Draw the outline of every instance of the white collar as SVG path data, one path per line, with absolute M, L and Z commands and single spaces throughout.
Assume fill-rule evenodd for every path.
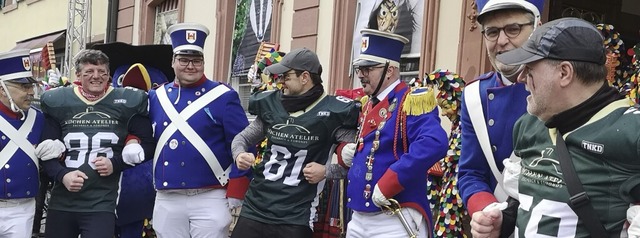
M 394 82 L 377 95 L 376 98 L 378 98 L 380 101 L 386 98 L 389 93 L 400 83 L 400 80 L 395 80 Z

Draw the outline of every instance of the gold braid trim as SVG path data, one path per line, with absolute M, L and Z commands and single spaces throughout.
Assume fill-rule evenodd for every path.
M 370 96 L 369 95 L 365 95 L 360 98 L 360 102 L 361 102 L 363 106 L 362 109 L 364 109 L 364 107 L 365 109 L 364 104 L 365 106 L 368 101 Z
M 433 111 L 436 106 L 436 101 L 433 88 L 427 87 L 420 87 L 418 88 L 411 88 L 411 92 L 406 96 L 406 98 L 402 104 L 402 108 L 403 112 L 407 115 L 411 115 L 415 116 L 424 114 Z

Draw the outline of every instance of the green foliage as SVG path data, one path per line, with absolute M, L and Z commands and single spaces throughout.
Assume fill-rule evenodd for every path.
M 232 65 L 235 61 L 239 46 L 243 39 L 246 29 L 248 23 L 247 18 L 248 11 L 250 6 L 248 0 L 237 0 L 237 6 L 236 10 L 233 36 L 232 47 Z

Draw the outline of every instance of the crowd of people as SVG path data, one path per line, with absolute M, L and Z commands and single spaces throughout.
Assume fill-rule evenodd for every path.
M 251 76 L 258 83 L 249 100 L 248 112 L 257 117 L 249 123 L 237 92 L 229 86 L 204 76 L 204 44 L 210 30 L 198 23 L 178 23 L 167 29 L 172 40 L 171 66 L 176 77 L 151 88 L 153 66 L 133 64 L 123 76 L 125 81 L 142 87 L 112 87 L 109 56 L 99 50 L 82 50 L 75 58 L 75 83 L 49 90 L 40 96 L 40 110 L 32 107 L 38 81 L 32 77 L 27 49 L 0 53 L 0 184 L 0 237 L 31 237 L 41 172 L 53 181 L 46 219 L 45 238 L 105 237 L 146 237 L 149 220 L 157 238 L 220 237 L 315 237 L 314 224 L 318 219 L 318 203 L 329 180 L 345 179 L 345 205 L 351 212 L 343 236 L 357 237 L 640 237 L 640 135 L 635 126 L 640 126 L 639 107 L 624 94 L 630 90 L 620 77 L 608 74 L 612 49 L 603 35 L 606 25 L 596 25 L 577 18 L 563 18 L 544 23 L 540 20 L 544 0 L 477 0 L 478 18 L 492 71 L 466 82 L 450 71 L 436 71 L 423 80 L 408 82 L 401 80 L 400 58 L 408 38 L 372 26 L 362 31 L 361 53 L 351 65 L 366 97 L 359 100 L 330 95 L 323 86 L 323 68 L 315 52 L 306 48 L 293 49 L 288 53 L 273 51 L 258 62 Z M 133 223 L 121 221 L 129 213 L 117 211 L 122 191 L 135 191 L 126 196 L 142 196 L 141 215 Z M 440 113 L 453 122 L 449 136 L 440 124 Z M 133 187 L 124 179 L 137 174 L 144 182 Z M 231 234 L 233 208 L 242 208 Z M 441 171 L 436 179 L 432 169 Z M 136 171 L 124 177 L 124 171 Z

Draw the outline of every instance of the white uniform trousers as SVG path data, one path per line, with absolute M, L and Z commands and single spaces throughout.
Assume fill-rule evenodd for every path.
M 226 197 L 226 189 L 183 189 L 179 190 L 158 190 L 155 202 L 152 224 L 158 238 L 227 238 L 229 235 L 229 228 L 231 221 L 231 216 Z
M 35 211 L 35 205 L 36 203 L 34 198 L 23 198 L 19 199 L 0 199 L 0 238 L 30 238 L 32 234 L 32 230 Z
M 370 213 L 354 211 L 351 221 L 348 223 L 348 227 L 346 237 L 351 238 L 405 238 L 409 236 L 397 215 L 390 215 L 384 212 L 376 212 Z M 429 237 L 427 233 L 427 226 L 426 221 L 420 212 L 412 208 L 402 208 L 401 211 L 404 215 L 411 228 L 418 238 L 425 238 Z

